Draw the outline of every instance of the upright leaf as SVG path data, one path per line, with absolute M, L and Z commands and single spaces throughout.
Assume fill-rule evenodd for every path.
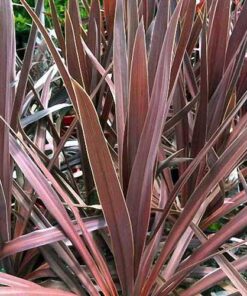
M 68 3 L 68 9 L 71 21 L 72 22 L 75 41 L 76 47 L 77 52 L 80 66 L 80 71 L 83 77 L 83 81 L 85 88 L 89 91 L 90 86 L 89 73 L 89 69 L 87 68 L 86 57 L 82 43 L 81 28 L 82 24 L 81 23 L 78 1 L 74 1 L 70 0 Z
M 153 32 L 151 41 L 150 50 L 148 61 L 149 85 L 150 91 L 151 92 L 152 90 L 154 81 L 158 63 L 161 50 L 168 23 L 169 10 L 169 6 L 170 0 L 166 0 L 168 1 L 160 1 L 158 6 L 157 13 L 155 20 Z
M 109 230 L 111 237 L 112 246 L 118 274 L 122 287 L 124 295 L 132 295 L 133 285 L 133 236 L 128 211 L 116 172 L 102 131 L 100 125 L 95 109 L 90 98 L 80 85 L 73 80 L 73 85 L 75 90 L 79 112 L 79 116 L 83 129 L 87 151 L 93 174 L 95 183 L 102 206 L 103 211 Z
M 26 90 L 28 79 L 29 72 L 31 67 L 32 61 L 37 35 L 37 28 L 34 22 L 33 22 L 26 49 L 20 75 L 19 81 L 16 92 L 13 109 L 11 121 L 11 125 L 16 131 L 18 121 L 19 113 L 22 105 L 24 101 Z M 41 15 L 41 11 L 44 4 L 44 0 L 39 0 L 38 2 L 37 0 L 36 11 L 37 15 L 39 16 Z
M 62 55 L 65 55 L 65 42 L 61 26 L 57 13 L 55 4 L 54 0 L 50 0 L 50 5 L 51 9 L 52 19 L 54 26 L 54 27 L 56 34 L 57 39 L 61 49 Z
M 131 66 L 130 77 L 129 104 L 127 122 L 127 129 L 126 144 L 127 148 L 126 154 L 124 158 L 125 162 L 123 166 L 123 172 L 126 172 L 123 178 L 123 184 L 127 187 L 132 167 L 134 162 L 145 120 L 148 108 L 149 98 L 148 80 L 147 65 L 147 61 L 145 41 L 145 34 L 143 22 L 139 26 L 136 35 L 133 51 L 133 57 Z
M 126 37 L 125 33 L 124 12 L 124 0 L 117 0 L 116 5 L 116 9 L 114 29 L 113 50 L 113 57 L 114 81 L 116 93 L 116 118 L 118 141 L 118 149 L 119 161 L 120 175 L 122 168 L 122 162 L 123 144 L 125 125 L 127 113 L 127 109 L 128 85 L 128 69 L 127 60 Z
M 72 23 L 71 18 L 68 12 L 67 11 L 65 18 L 65 39 L 66 51 L 65 51 L 68 70 L 70 74 L 76 81 L 82 85 L 83 85 L 83 77 L 81 71 L 78 54 L 78 50 L 76 44 L 75 38 L 75 34 Z
M 135 248 L 135 271 L 138 270 L 141 257 L 145 246 L 146 236 L 149 224 L 153 177 L 153 171 L 161 136 L 164 121 L 168 113 L 169 107 L 168 95 L 170 74 L 172 63 L 172 55 L 174 47 L 175 35 L 181 8 L 183 1 L 180 1 L 172 17 L 165 37 L 161 52 L 149 106 L 146 118 L 137 151 L 136 156 L 131 173 L 127 194 L 127 202 L 132 224 Z
M 100 61 L 101 39 L 101 24 L 100 5 L 99 0 L 93 0 L 91 5 L 90 12 L 88 27 L 87 37 L 86 42 L 89 48 L 96 58 Z M 91 92 L 96 87 L 97 77 L 97 73 L 96 69 L 94 69 L 92 61 L 87 56 L 87 66 L 89 70 L 90 90 Z
M 129 65 L 128 63 L 129 69 L 130 72 L 130 65 L 132 57 L 132 53 L 135 39 L 136 33 L 138 26 L 138 11 L 137 6 L 138 8 L 137 0 L 132 0 L 134 1 L 127 1 L 127 24 L 128 42 L 128 59 Z
M 225 68 L 228 66 L 235 54 L 235 52 L 239 50 L 240 46 L 245 39 L 246 39 L 247 25 L 246 19 L 247 15 L 247 2 L 244 2 L 242 9 L 237 22 L 229 39 L 229 42 L 226 55 L 226 59 Z
M 171 72 L 170 91 L 172 90 L 173 86 L 176 81 L 177 76 L 183 60 L 185 52 L 190 36 L 192 28 L 195 11 L 195 1 L 191 0 L 185 3 L 184 1 L 184 6 L 186 6 L 186 11 L 185 9 L 186 14 L 184 18 L 183 25 L 181 31 L 180 37 L 178 43 Z
M 114 20 L 115 8 L 116 4 L 116 0 L 106 0 L 104 1 L 103 2 L 104 8 L 104 12 L 106 24 L 108 30 L 107 30 L 109 34 L 109 37 L 111 37 L 113 32 Z
M 0 38 L 1 42 L 0 51 L 0 115 L 9 123 L 10 123 L 12 112 L 12 108 L 14 101 L 15 71 L 15 36 L 13 14 L 11 1 L 7 0 L 0 1 Z M 6 241 L 10 238 L 11 232 L 10 218 L 11 214 L 10 212 L 11 200 L 11 169 L 9 153 L 9 143 L 8 139 L 9 135 L 8 129 L 2 120 L 0 122 L 0 164 L 1 162 L 0 171 L 0 179 L 3 189 L 0 196 L 0 239 L 2 242 Z
M 213 92 L 216 88 L 218 84 L 221 79 L 225 66 L 226 52 L 229 36 L 229 32 L 230 0 L 224 0 L 222 1 L 217 1 L 217 5 L 213 16 L 211 22 L 211 30 L 209 38 L 209 48 L 208 57 L 209 75 L 210 79 L 209 84 L 209 96 L 211 96 Z
M 207 37 L 206 30 L 207 22 L 206 24 L 207 17 L 205 11 L 204 19 L 202 35 L 202 42 L 201 46 L 202 50 L 201 55 L 200 80 L 201 78 L 200 100 L 198 106 L 196 117 L 195 126 L 193 131 L 192 144 L 192 157 L 195 157 L 197 155 L 204 145 L 206 140 L 207 122 L 207 116 L 208 94 L 208 58 Z

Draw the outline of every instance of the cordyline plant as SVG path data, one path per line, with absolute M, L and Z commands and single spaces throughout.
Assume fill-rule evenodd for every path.
M 44 1 L 38 0 L 34 9 L 24 0 L 19 3 L 26 9 L 33 21 L 23 61 L 16 55 L 12 0 L 0 0 L 0 164 L 0 256 L 1 262 L 0 295 L 104 295 L 147 296 L 180 295 L 184 296 L 205 295 L 214 289 L 223 290 L 230 295 L 247 295 L 247 284 L 243 275 L 247 265 L 245 231 L 247 224 L 247 210 L 244 206 L 247 200 L 246 168 L 247 138 L 247 61 L 246 57 L 247 33 L 247 1 L 207 0 L 198 3 L 194 0 L 103 0 L 68 0 L 64 22 L 58 17 L 54 0 L 50 0 L 50 13 L 44 13 L 54 30 L 47 29 L 42 21 Z

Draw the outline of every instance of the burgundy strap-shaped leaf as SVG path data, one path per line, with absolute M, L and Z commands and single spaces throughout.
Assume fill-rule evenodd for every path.
M 138 270 L 141 257 L 144 250 L 150 215 L 153 175 L 154 166 L 159 145 L 164 121 L 167 115 L 169 107 L 168 97 L 170 72 L 172 65 L 172 57 L 175 41 L 175 35 L 181 8 L 183 1 L 180 1 L 171 19 L 163 44 L 157 69 L 152 93 L 146 118 L 137 151 L 131 174 L 126 198 L 132 224 L 135 244 L 135 271 Z
M 133 49 L 136 33 L 138 26 L 138 5 L 137 0 L 132 0 L 134 1 L 127 1 L 126 6 L 127 4 L 127 26 L 128 32 L 127 30 L 128 40 L 128 69 L 130 73 L 130 64 L 132 60 L 132 55 Z
M 11 124 L 12 128 L 16 129 L 17 127 L 18 120 L 20 109 L 24 101 L 26 90 L 28 79 L 28 77 L 31 66 L 35 45 L 37 34 L 37 26 L 33 22 L 29 37 L 21 69 L 20 77 L 16 92 L 11 121 Z M 36 11 L 37 15 L 40 16 L 44 2 L 44 0 L 39 0 L 38 2 L 37 0 Z
M 0 295 L 9 296 L 9 295 L 30 296 L 71 296 L 75 296 L 76 294 L 56 289 L 50 289 L 41 287 L 29 288 L 19 288 L 13 287 L 15 288 L 9 287 L 1 287 L 0 291 Z
M 230 0 L 224 0 L 222 1 L 216 1 L 217 4 L 213 15 L 211 21 L 211 29 L 209 39 L 208 63 L 210 80 L 209 83 L 209 96 L 211 96 L 213 92 L 216 88 L 221 78 L 224 71 L 225 64 L 226 52 L 228 41 L 229 36 L 229 32 Z M 218 24 L 222 24 L 219 26 Z
M 114 28 L 113 51 L 113 67 L 115 91 L 116 101 L 116 116 L 118 147 L 119 162 L 120 174 L 122 169 L 122 157 L 123 149 L 124 133 L 127 114 L 127 108 L 128 104 L 127 100 L 128 94 L 128 71 L 127 56 L 126 39 L 124 17 L 124 0 L 116 0 L 116 8 Z
M 160 1 L 157 10 L 157 14 L 155 20 L 153 32 L 151 41 L 150 50 L 148 61 L 149 84 L 150 92 L 152 91 L 154 81 L 160 54 L 168 23 L 168 17 L 170 0 L 166 0 L 168 1 Z
M 127 187 L 132 168 L 135 158 L 144 124 L 148 108 L 149 98 L 148 80 L 147 65 L 147 60 L 145 42 L 145 35 L 143 22 L 141 22 L 138 28 L 135 40 L 133 51 L 133 57 L 131 66 L 130 77 L 129 101 L 128 110 L 126 137 L 126 142 L 124 143 L 126 146 L 125 164 L 123 167 L 123 184 Z
M 51 10 L 52 19 L 54 26 L 54 27 L 58 41 L 59 44 L 62 52 L 62 55 L 65 56 L 65 42 L 61 26 L 57 13 L 55 4 L 54 0 L 50 0 L 50 4 Z
M 113 32 L 114 20 L 115 12 L 116 0 L 106 0 L 104 1 L 103 2 L 104 8 L 104 12 L 106 23 L 106 25 L 108 29 L 108 31 L 110 38 Z
M 199 280 L 185 291 L 181 293 L 181 296 L 193 296 L 206 290 L 213 286 L 217 283 L 225 279 L 226 277 L 225 273 L 224 272 L 221 268 L 219 268 Z M 247 267 L 247 256 L 243 256 L 243 257 L 237 259 L 231 264 L 239 271 L 245 271 Z
M 102 290 L 106 292 L 105 284 L 103 279 L 91 255 L 82 241 L 80 237 L 76 231 L 72 222 L 69 217 L 56 192 L 50 185 L 44 176 L 28 155 L 22 150 L 20 146 L 12 135 L 10 135 L 10 152 L 12 157 L 22 171 L 25 176 L 33 188 L 39 196 L 47 208 L 55 219 L 56 219 L 63 230 L 74 245 L 87 264 L 98 283 Z
M 66 240 L 66 237 L 61 230 L 57 227 L 51 227 L 46 229 L 36 230 L 32 232 L 18 237 L 6 243 L 0 253 L 0 258 L 2 258 L 27 250 L 60 241 L 61 240 Z M 102 218 L 92 218 L 85 221 L 85 225 L 88 231 L 90 232 L 106 227 L 106 221 Z M 78 233 L 81 234 L 81 231 L 79 225 L 75 225 L 75 228 Z
M 130 219 L 125 201 L 115 169 L 100 124 L 96 111 L 90 98 L 81 86 L 77 82 L 73 81 L 73 85 L 75 90 L 79 112 L 79 116 L 82 126 L 89 159 L 95 183 L 106 221 L 109 229 L 117 270 L 124 294 L 125 295 L 131 295 L 133 287 L 133 237 Z
M 8 0 L 3 0 L 0 4 L 0 38 L 1 42 L 0 51 L 0 114 L 9 124 L 11 119 L 12 109 L 14 101 L 15 79 L 15 36 L 13 16 L 12 3 Z M 11 195 L 11 167 L 9 153 L 9 141 L 8 143 L 9 132 L 2 119 L 0 122 L 0 164 L 1 162 L 0 171 L 1 192 L 0 195 L 0 237 L 3 242 L 8 240 L 11 234 L 10 217 Z
M 150 277 L 155 278 L 164 263 L 173 249 L 177 241 L 184 232 L 186 228 L 192 220 L 195 214 L 199 208 L 202 202 L 206 197 L 210 188 L 212 188 L 226 175 L 231 172 L 246 152 L 247 138 L 247 131 L 245 130 L 240 135 L 221 156 L 190 197 L 184 209 L 176 222 L 174 227 L 169 234 L 167 241 L 155 265 Z M 187 265 L 197 259 L 209 254 L 213 250 L 220 246 L 220 243 L 224 243 L 223 236 L 225 240 L 235 233 L 237 233 L 237 226 L 240 230 L 247 225 L 246 213 L 244 219 L 243 210 L 238 214 L 239 220 L 235 219 L 236 217 L 224 227 L 224 233 L 221 229 L 215 237 L 215 243 L 212 242 L 212 239 L 208 240 L 205 244 L 186 261 Z M 169 289 L 171 288 L 167 287 L 166 293 Z M 168 285 L 167 282 L 164 286 Z
M 72 22 L 70 14 L 67 12 L 65 18 L 65 33 L 66 51 L 65 51 L 67 67 L 70 74 L 76 81 L 82 85 L 83 85 L 84 81 L 79 61 L 78 50 L 77 45 L 76 47 L 75 33 Z
M 90 84 L 89 77 L 89 73 L 88 75 L 89 70 L 87 67 L 86 59 L 86 55 L 82 44 L 81 27 L 82 26 L 80 17 L 80 13 L 78 3 L 78 1 L 69 1 L 68 4 L 68 12 L 70 16 L 71 23 L 74 36 L 75 48 L 77 52 L 79 64 L 80 66 L 80 72 L 83 78 L 83 84 L 85 88 L 89 91 Z M 70 44 L 66 44 L 67 47 Z

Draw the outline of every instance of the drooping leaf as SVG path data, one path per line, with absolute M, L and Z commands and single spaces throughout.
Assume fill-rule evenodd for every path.
M 38 121 L 48 115 L 54 112 L 56 112 L 65 108 L 68 108 L 72 106 L 73 105 L 69 104 L 63 103 L 65 104 L 58 104 L 54 106 L 47 108 L 48 109 L 38 111 L 31 115 L 22 119 L 21 120 L 21 124 L 22 128 L 24 128 L 29 125 L 33 123 Z
M 60 224 L 67 236 L 73 243 L 77 250 L 87 263 L 102 289 L 103 292 L 105 289 L 105 285 L 97 267 L 96 267 L 92 258 L 75 229 L 69 217 L 58 196 L 54 190 L 49 184 L 44 176 L 34 164 L 30 158 L 21 148 L 12 135 L 10 135 L 10 153 L 14 160 L 23 172 L 27 179 L 31 185 L 35 190 L 51 213 L 56 219 Z
M 45 229 L 37 230 L 19 237 L 8 242 L 0 252 L 0 257 L 3 258 L 7 256 L 31 249 L 63 240 L 66 240 L 66 237 L 61 230 L 57 227 L 52 227 Z M 88 221 L 85 221 L 85 225 L 88 231 L 90 232 L 106 227 L 106 224 L 103 218 L 97 218 L 93 219 L 88 219 Z M 81 231 L 79 225 L 75 225 L 76 230 L 80 235 Z
M 221 268 L 216 269 L 216 270 L 199 280 L 189 288 L 185 291 L 181 293 L 181 296 L 192 296 L 196 294 L 204 291 L 208 289 L 223 280 L 226 276 Z M 239 271 L 243 271 L 246 269 L 247 265 L 247 257 L 243 256 L 232 263 L 235 268 Z

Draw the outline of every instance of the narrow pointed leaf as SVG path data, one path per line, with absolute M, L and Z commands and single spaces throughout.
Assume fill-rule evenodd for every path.
M 73 27 L 74 39 L 76 44 L 75 48 L 77 52 L 80 66 L 80 72 L 83 77 L 83 83 L 87 90 L 89 90 L 90 84 L 89 77 L 88 75 L 89 69 L 87 69 L 86 56 L 82 43 L 81 28 L 82 24 L 81 23 L 80 13 L 79 8 L 78 1 L 69 1 L 68 4 L 68 10 Z
M 135 270 L 138 270 L 141 257 L 145 244 L 150 215 L 151 200 L 152 194 L 153 171 L 164 121 L 167 115 L 169 106 L 168 98 L 169 84 L 169 80 L 172 63 L 172 54 L 174 47 L 174 42 L 176 30 L 182 5 L 182 1 L 180 1 L 174 13 L 170 22 L 162 48 L 155 78 L 153 90 L 151 96 L 149 107 L 141 136 L 136 156 L 131 173 L 127 194 L 127 203 L 132 223 L 135 247 Z
M 18 237 L 15 239 L 11 240 L 5 244 L 4 248 L 0 251 L 0 258 L 4 258 L 4 257 L 8 256 L 34 248 L 57 242 L 61 240 L 66 240 L 66 237 L 61 230 L 57 227 L 50 227 L 50 228 L 38 230 L 32 232 Z M 103 218 L 97 218 L 93 219 L 89 219 L 88 221 L 85 221 L 85 225 L 88 231 L 90 232 L 106 227 L 106 224 Z M 81 234 L 81 231 L 79 225 L 75 225 L 75 228 L 78 233 Z
M 16 296 L 14 295 L 23 296 L 67 296 L 75 296 L 75 294 L 73 293 L 63 291 L 56 289 L 50 289 L 41 287 L 33 288 L 35 287 L 29 288 L 19 288 L 13 287 L 15 288 L 7 287 L 1 288 L 0 291 L 0 295 L 2 295 L 6 296 L 11 295 Z
M 76 45 L 75 34 L 70 16 L 67 11 L 65 19 L 65 40 L 66 50 L 65 52 L 66 56 L 66 60 L 67 66 L 71 76 L 72 77 L 79 83 L 83 86 L 83 77 L 82 75 L 79 61 L 78 50 Z
M 208 289 L 226 278 L 225 274 L 221 268 L 216 269 L 216 270 L 199 280 L 189 288 L 185 291 L 181 293 L 181 296 L 193 296 Z M 234 261 L 232 264 L 238 271 L 242 271 L 246 270 L 247 266 L 247 256 L 244 256 Z
M 134 1 L 127 1 L 127 20 L 128 38 L 128 56 L 129 66 L 128 64 L 129 69 L 128 69 L 130 72 L 130 65 L 133 49 L 136 33 L 138 26 L 138 7 L 137 0 L 132 0 Z
M 207 48 L 206 21 L 206 11 L 205 13 L 203 26 L 202 39 L 202 43 L 201 47 L 202 47 L 201 70 L 201 75 L 200 73 L 201 80 L 200 99 L 196 117 L 195 126 L 193 131 L 192 150 L 191 154 L 193 158 L 201 150 L 204 145 L 206 140 L 207 130 L 207 115 L 208 109 L 207 111 L 208 101 L 208 52 Z
M 114 75 L 114 82 L 116 93 L 116 117 L 117 125 L 118 143 L 119 161 L 120 173 L 122 166 L 122 160 L 123 146 L 125 125 L 127 113 L 127 109 L 128 85 L 128 70 L 127 57 L 126 40 L 124 18 L 124 0 L 116 0 L 116 9 L 114 30 L 113 53 L 113 57 L 114 65 L 113 63 Z
M 104 1 L 103 2 L 104 8 L 104 12 L 106 21 L 106 25 L 110 36 L 110 38 L 113 32 L 114 20 L 115 12 L 116 0 L 106 0 Z
M 215 185 L 237 165 L 237 163 L 246 152 L 246 147 L 247 141 L 246 139 L 247 131 L 244 131 L 225 152 L 219 159 L 209 173 L 205 176 L 203 180 L 191 196 L 179 218 L 176 223 L 176 227 L 172 229 L 166 242 L 166 245 L 161 252 L 161 254 L 156 263 L 151 275 L 152 278 L 155 278 L 162 266 L 173 249 L 177 241 L 181 236 L 186 228 L 192 220 L 200 206 L 202 201 L 204 200 L 207 194 L 206 188 L 211 188 Z M 234 229 L 232 228 L 228 228 L 230 233 Z M 243 219 L 241 222 L 246 223 Z M 216 239 L 219 238 L 217 234 Z M 199 252 L 201 256 L 203 254 Z M 206 244 L 208 245 L 208 241 Z M 213 248 L 213 244 L 211 247 Z
M 154 81 L 160 54 L 165 35 L 167 28 L 168 22 L 169 6 L 170 0 L 166 0 L 168 1 L 160 1 L 158 6 L 157 13 L 156 17 L 151 41 L 148 66 L 149 70 L 148 69 L 149 75 L 149 81 L 150 93 L 152 90 Z
M 11 134 L 10 137 L 10 153 L 14 160 L 23 172 L 32 187 L 33 187 L 53 216 L 57 220 L 68 237 L 74 245 L 89 267 L 97 280 L 103 291 L 105 291 L 103 281 L 98 269 L 95 265 L 93 260 L 90 254 L 75 229 L 74 226 L 69 217 L 58 196 L 55 191 L 50 185 L 43 175 L 35 165 L 30 158 L 21 148 L 17 142 Z
M 0 38 L 1 42 L 0 51 L 0 114 L 9 124 L 11 119 L 12 108 L 14 100 L 14 86 L 13 88 L 15 77 L 15 37 L 12 4 L 10 0 L 4 0 L 0 2 Z M 2 241 L 5 241 L 9 239 L 11 234 L 10 217 L 11 195 L 11 181 L 10 183 L 11 175 L 11 167 L 9 155 L 9 144 L 8 142 L 9 132 L 3 121 L 0 121 L 0 151 L 1 149 L 0 158 L 0 180 L 2 185 L 3 193 L 0 197 L 0 236 Z
M 13 111 L 11 120 L 11 124 L 12 128 L 16 129 L 17 127 L 18 120 L 21 107 L 24 101 L 25 95 L 28 79 L 28 77 L 31 66 L 37 35 L 37 26 L 33 23 L 26 49 L 20 75 L 18 86 L 16 92 L 15 99 L 13 107 Z M 44 3 L 44 0 L 39 0 L 38 2 L 37 0 L 36 11 L 37 15 L 39 16 L 41 15 L 41 11 Z
M 127 208 L 117 175 L 111 158 L 109 150 L 105 141 L 95 109 L 90 98 L 80 85 L 73 80 L 73 85 L 75 90 L 79 112 L 79 116 L 82 126 L 89 159 L 91 166 L 94 179 L 101 203 L 104 215 L 109 228 L 117 270 L 123 290 L 126 295 L 131 294 L 133 287 L 133 238 L 130 220 Z
M 56 105 L 43 110 L 37 111 L 37 112 L 22 119 L 21 120 L 21 124 L 22 128 L 24 128 L 29 125 L 40 120 L 41 119 L 54 112 L 56 112 L 65 108 L 68 108 L 73 106 L 70 104 L 64 103 L 62 104 L 58 104 Z
M 52 19 L 54 26 L 54 27 L 58 41 L 59 44 L 62 52 L 62 55 L 65 56 L 65 42 L 61 26 L 57 13 L 56 8 L 54 1 L 55 0 L 50 0 L 50 5 L 51 9 Z
M 225 66 L 226 50 L 228 42 L 229 34 L 229 26 L 230 4 L 230 0 L 225 0 L 223 1 L 216 1 L 217 5 L 213 17 L 211 21 L 211 30 L 209 38 L 209 50 L 208 54 L 209 68 L 209 75 L 210 79 L 209 84 L 209 95 L 211 96 L 213 92 L 216 88 L 218 84 L 221 79 Z M 218 24 L 222 24 L 219 26 Z
M 147 60 L 145 44 L 145 37 L 144 26 L 142 22 L 138 28 L 135 41 L 133 52 L 133 57 L 131 66 L 130 79 L 129 104 L 128 112 L 127 131 L 127 143 L 124 145 L 127 145 L 127 154 L 125 158 L 127 162 L 124 167 L 127 169 L 126 175 L 124 175 L 124 184 L 128 185 L 129 178 L 131 171 L 135 158 L 144 124 L 148 108 L 149 98 L 148 80 L 147 65 Z

